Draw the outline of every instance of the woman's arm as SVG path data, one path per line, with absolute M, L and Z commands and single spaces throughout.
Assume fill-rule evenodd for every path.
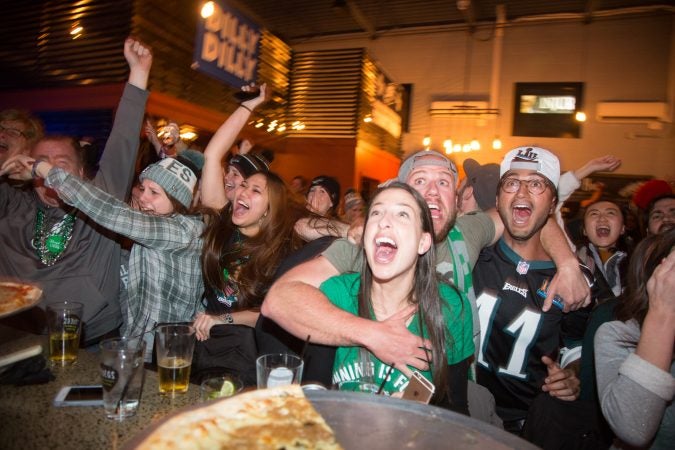
M 624 322 L 615 321 L 606 323 L 599 328 L 594 340 L 595 348 L 595 363 L 598 394 L 603 415 L 614 432 L 620 439 L 633 446 L 642 447 L 648 444 L 654 437 L 661 423 L 666 406 L 672 398 L 675 387 L 672 375 L 648 362 L 632 351 L 631 342 L 635 345 L 640 338 L 640 331 L 636 321 Z
M 204 165 L 202 169 L 202 190 L 201 199 L 204 206 L 216 209 L 222 209 L 228 202 L 226 195 L 222 167 L 222 161 L 234 143 L 236 138 L 246 124 L 254 109 L 265 101 L 266 84 L 260 86 L 260 96 L 242 103 L 228 118 L 220 127 L 209 142 L 204 152 Z
M 45 178 L 45 184 L 56 191 L 61 199 L 68 204 L 74 206 L 97 223 L 110 230 L 125 236 L 139 243 L 155 249 L 172 249 L 181 248 L 197 242 L 197 237 L 201 231 L 201 222 L 194 222 L 194 228 L 186 229 L 186 221 L 179 216 L 152 216 L 136 210 L 102 190 L 83 180 L 45 161 L 35 161 L 35 175 Z
M 225 324 L 244 325 L 254 328 L 260 314 L 259 310 L 243 310 L 234 312 L 228 315 L 211 315 L 204 313 L 198 313 L 193 324 L 196 330 L 196 338 L 201 341 L 207 340 L 210 336 L 210 330 L 214 325 Z M 233 321 L 228 321 L 230 317 Z

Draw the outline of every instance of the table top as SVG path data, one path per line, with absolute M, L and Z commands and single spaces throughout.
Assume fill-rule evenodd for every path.
M 103 407 L 53 407 L 53 401 L 62 386 L 100 384 L 99 354 L 80 349 L 75 365 L 51 368 L 57 380 L 45 384 L 25 386 L 0 385 L 0 448 L 7 450 L 54 449 L 121 449 L 133 441 L 135 436 L 159 423 L 171 414 L 199 404 L 199 387 L 191 384 L 188 393 L 169 397 L 159 394 L 157 373 L 146 369 L 144 386 L 140 405 L 136 415 L 121 422 L 106 418 Z M 307 391 L 307 397 L 335 431 L 339 442 L 348 450 L 366 448 L 374 449 L 387 448 L 447 448 L 451 442 L 454 449 L 530 449 L 534 446 L 504 431 L 473 419 L 439 408 L 385 397 L 335 391 Z M 46 349 L 46 336 L 25 335 L 16 333 L 8 335 L 5 327 L 0 327 L 0 355 L 7 351 L 41 343 Z
M 145 381 L 140 405 L 136 416 L 120 421 L 106 418 L 103 407 L 54 407 L 52 401 L 63 386 L 100 384 L 99 354 L 80 349 L 75 365 L 51 369 L 57 380 L 41 385 L 20 386 L 0 385 L 0 448 L 7 450 L 16 449 L 120 449 L 138 433 L 177 409 L 199 403 L 199 387 L 191 384 L 187 394 L 179 394 L 172 398 L 159 394 L 157 372 L 145 369 Z M 2 338 L 0 348 L 21 348 L 40 343 L 47 349 L 47 336 L 23 335 L 9 343 Z M 7 335 L 6 329 L 1 335 Z

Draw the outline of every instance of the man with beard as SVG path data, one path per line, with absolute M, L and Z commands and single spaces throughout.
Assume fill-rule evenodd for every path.
M 560 301 L 557 308 L 544 309 L 544 300 L 549 284 L 556 272 L 556 267 L 539 240 L 542 230 L 556 206 L 560 168 L 558 158 L 547 150 L 536 147 L 520 147 L 509 152 L 501 164 L 497 208 L 505 228 L 504 234 L 496 244 L 483 250 L 473 272 L 481 334 L 477 365 L 477 382 L 488 388 L 495 398 L 499 415 L 508 431 L 520 433 L 532 403 L 541 392 L 564 401 L 575 401 L 579 394 L 579 381 L 573 368 L 561 368 L 556 361 L 559 353 L 565 354 L 565 349 L 560 349 L 560 343 L 565 342 L 570 359 L 580 355 L 580 344 L 588 315 L 587 308 L 564 314 Z
M 675 195 L 671 194 L 667 194 L 658 197 L 651 201 L 648 210 L 648 233 L 652 235 L 664 233 L 669 230 L 675 228 Z
M 363 263 L 354 257 L 359 253 L 355 246 L 345 239 L 336 241 L 321 256 L 291 269 L 273 284 L 262 306 L 261 314 L 275 321 L 290 333 L 302 339 L 310 335 L 312 342 L 338 346 L 364 346 L 381 360 L 392 362 L 408 376 L 412 373 L 408 366 L 422 370 L 428 369 L 426 352 L 429 343 L 408 331 L 406 322 L 415 312 L 416 307 L 412 305 L 395 313 L 385 320 L 378 322 L 363 319 L 334 307 L 318 288 L 325 280 L 340 273 L 359 271 Z M 470 301 L 474 315 L 474 338 L 477 343 L 479 330 L 472 284 L 471 271 L 481 249 L 495 240 L 501 233 L 501 222 L 492 220 L 485 214 L 468 214 L 459 219 L 455 227 L 457 171 L 454 163 L 441 154 L 433 151 L 420 151 L 407 158 L 400 167 L 398 180 L 407 183 L 423 195 L 431 211 L 435 234 L 437 258 L 437 272 L 442 279 L 455 285 Z M 550 233 L 548 253 L 556 256 L 563 268 L 566 279 L 557 283 L 557 288 L 552 287 L 547 300 L 548 307 L 555 292 L 567 300 L 566 309 L 575 309 L 587 302 L 589 293 L 587 285 L 559 227 L 552 221 L 545 228 Z
M 120 246 L 114 234 L 102 229 L 87 217 L 63 203 L 55 192 L 44 185 L 41 179 L 36 179 L 31 189 L 16 189 L 4 180 L 0 184 L 0 279 L 33 283 L 43 288 L 43 297 L 39 306 L 7 319 L 10 325 L 36 332 L 43 332 L 45 327 L 44 308 L 47 303 L 66 300 L 78 301 L 84 303 L 83 322 L 83 345 L 87 345 L 118 328 L 122 320 L 118 297 L 120 280 Z M 101 159 L 99 171 L 92 182 L 119 199 L 124 199 L 130 188 L 139 141 L 141 124 L 148 95 L 147 84 L 153 57 L 148 47 L 129 37 L 124 44 L 124 54 L 130 68 L 129 77 L 117 110 L 114 124 Z M 81 177 L 84 172 L 84 159 L 81 146 L 75 138 L 64 136 L 49 136 L 40 140 L 32 149 L 30 155 L 37 160 L 44 160 Z

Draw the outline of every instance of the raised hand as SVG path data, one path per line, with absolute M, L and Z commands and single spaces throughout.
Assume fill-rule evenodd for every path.
M 622 161 L 614 155 L 607 155 L 589 160 L 586 164 L 574 172 L 575 176 L 580 180 L 598 171 L 609 171 L 611 172 L 615 170 L 620 166 Z
M 267 86 L 264 82 L 259 88 L 260 91 L 258 96 L 250 100 L 245 101 L 241 103 L 242 105 L 250 110 L 253 110 L 261 104 L 267 100 Z M 257 89 L 257 88 L 254 84 L 242 87 L 242 91 L 247 92 Z
M 141 89 L 146 89 L 151 66 L 152 66 L 153 57 L 150 48 L 138 40 L 129 37 L 125 40 L 124 47 L 124 55 L 130 68 L 129 83 Z
M 32 176 L 31 171 L 35 159 L 29 156 L 20 154 L 8 158 L 0 168 L 0 176 L 7 175 L 10 179 L 27 181 L 31 179 Z

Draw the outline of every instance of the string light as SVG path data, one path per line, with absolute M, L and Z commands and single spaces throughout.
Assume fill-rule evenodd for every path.
M 492 142 L 492 148 L 495 150 L 501 150 L 502 148 L 502 142 L 499 136 L 495 136 L 495 137 Z
M 213 1 L 208 1 L 202 6 L 200 14 L 202 18 L 206 19 L 210 17 L 214 14 L 215 10 L 215 6 Z
M 423 139 L 422 143 L 425 148 L 429 148 L 431 144 L 431 137 L 428 135 L 426 135 Z

